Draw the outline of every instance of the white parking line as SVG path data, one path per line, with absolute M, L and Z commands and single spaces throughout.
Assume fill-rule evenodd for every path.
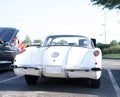
M 120 97 L 120 89 L 117 83 L 114 78 L 113 74 L 112 74 L 111 70 L 107 69 L 109 70 L 107 70 L 109 75 L 114 88 L 116 93 L 117 97 Z
M 17 76 L 7 79 L 0 81 L 0 83 L 1 83 L 13 80 L 18 78 L 22 76 Z

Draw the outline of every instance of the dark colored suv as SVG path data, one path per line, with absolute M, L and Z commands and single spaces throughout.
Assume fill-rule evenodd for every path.
M 11 65 L 13 63 L 15 55 L 16 55 L 16 51 L 13 49 L 11 49 L 14 48 L 14 47 L 11 48 L 10 46 L 10 44 L 15 36 L 16 36 L 19 30 L 15 29 L 17 28 L 5 27 L 0 27 L 0 70 L 7 69 L 9 69 L 9 65 Z

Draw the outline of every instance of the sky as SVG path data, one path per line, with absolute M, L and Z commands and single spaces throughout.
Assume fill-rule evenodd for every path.
M 96 38 L 98 42 L 105 43 L 109 43 L 113 40 L 117 40 L 119 43 L 120 39 L 120 14 L 119 10 L 110 10 L 104 9 L 103 11 L 102 7 L 96 5 L 93 6 L 90 0 L 0 0 L 0 27 L 14 27 L 20 30 L 18 34 L 20 41 L 22 41 L 27 37 L 25 36 L 29 36 L 32 41 L 36 39 L 40 39 L 43 41 L 46 36 L 53 34 L 72 34 L 85 35 L 94 38 Z

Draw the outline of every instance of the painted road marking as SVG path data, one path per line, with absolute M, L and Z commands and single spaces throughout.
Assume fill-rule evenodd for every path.
M 115 80 L 115 79 L 110 69 L 107 70 L 110 77 L 110 79 L 115 90 L 117 97 L 120 97 L 120 89 L 116 81 Z M 22 76 L 17 76 L 4 80 L 0 81 L 0 83 L 2 83 L 10 81 L 18 78 Z
M 117 97 L 120 97 L 120 89 L 116 81 L 115 80 L 115 79 L 111 71 L 112 70 L 107 69 L 109 70 L 107 70 L 109 75 L 114 88 L 116 93 Z
M 2 83 L 10 81 L 18 78 L 22 76 L 17 76 L 7 79 L 0 81 L 0 83 Z

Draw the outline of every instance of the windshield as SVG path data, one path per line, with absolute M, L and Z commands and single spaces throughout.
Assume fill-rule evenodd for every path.
M 88 38 L 87 38 L 83 36 L 73 36 L 67 35 L 69 36 L 62 35 L 64 36 L 59 35 L 61 36 L 57 35 L 58 36 L 51 36 L 47 37 L 43 45 L 44 46 L 70 46 L 83 47 L 89 47 L 87 48 L 92 47 L 91 44 L 91 43 Z

